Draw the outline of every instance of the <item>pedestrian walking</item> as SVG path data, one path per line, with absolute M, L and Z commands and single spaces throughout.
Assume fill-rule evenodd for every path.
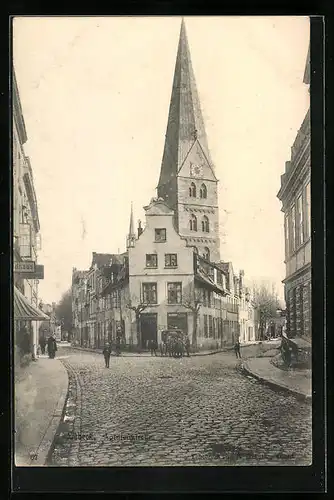
M 43 355 L 45 354 L 46 344 L 46 340 L 44 336 L 39 339 L 40 350 L 41 348 L 41 354 Z
M 103 352 L 105 363 L 106 368 L 109 368 L 110 359 L 111 355 L 111 347 L 109 343 L 107 342 L 104 347 Z
M 119 335 L 117 335 L 116 338 L 115 346 L 116 356 L 119 356 L 121 351 L 121 340 Z
M 189 356 L 190 358 L 190 340 L 188 335 L 186 335 L 185 342 L 185 350 L 188 358 Z
M 48 348 L 48 354 L 50 359 L 54 359 L 56 354 L 57 348 L 57 344 L 55 339 L 53 335 L 50 335 L 47 342 Z
M 241 358 L 240 347 L 240 343 L 239 339 L 238 339 L 235 344 L 234 347 L 235 353 L 237 358 Z
M 154 340 L 150 340 L 150 347 L 151 355 L 157 356 L 157 352 L 156 351 L 158 347 L 157 342 Z

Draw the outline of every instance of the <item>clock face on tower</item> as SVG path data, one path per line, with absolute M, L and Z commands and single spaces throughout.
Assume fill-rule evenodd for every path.
M 190 167 L 190 175 L 193 177 L 202 177 L 203 175 L 203 167 L 199 165 L 191 164 Z

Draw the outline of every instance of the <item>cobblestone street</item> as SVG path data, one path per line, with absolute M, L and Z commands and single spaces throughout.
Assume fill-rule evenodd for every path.
M 276 392 L 253 379 L 245 376 L 236 370 L 237 362 L 233 354 L 228 353 L 177 359 L 154 357 L 111 357 L 109 370 L 105 368 L 102 355 L 73 350 L 69 347 L 59 349 L 63 362 L 68 371 L 70 384 L 65 416 L 49 465 L 106 466 L 220 465 L 309 465 L 311 461 L 311 405 L 297 400 L 292 396 Z

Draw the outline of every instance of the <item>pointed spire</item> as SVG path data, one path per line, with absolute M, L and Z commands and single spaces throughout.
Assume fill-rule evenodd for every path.
M 209 163 L 212 166 L 202 114 L 191 60 L 189 47 L 184 19 L 182 17 L 174 76 L 165 141 L 165 143 L 160 175 L 159 186 L 163 185 L 169 181 L 171 177 L 177 174 L 195 141 L 198 140 Z
M 133 208 L 133 204 L 131 201 L 130 221 L 129 228 L 129 236 L 135 235 L 134 226 Z

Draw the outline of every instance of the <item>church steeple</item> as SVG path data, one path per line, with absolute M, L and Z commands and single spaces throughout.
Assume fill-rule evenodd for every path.
M 127 248 L 136 246 L 135 245 L 136 237 L 134 226 L 133 207 L 132 201 L 131 203 L 130 219 L 129 226 L 129 232 L 127 238 Z
M 157 188 L 157 193 L 174 211 L 174 217 L 175 227 L 179 233 L 195 251 L 209 260 L 220 261 L 220 248 L 217 180 L 209 151 L 204 123 L 192 65 L 184 20 L 182 18 L 174 75 L 159 182 Z
M 176 176 L 183 164 L 196 139 L 200 143 L 203 153 L 211 167 L 213 167 L 209 151 L 202 113 L 200 105 L 191 59 L 184 19 L 182 18 L 174 75 L 165 142 L 158 188 L 158 196 L 163 195 L 163 186 L 170 181 L 171 177 Z

